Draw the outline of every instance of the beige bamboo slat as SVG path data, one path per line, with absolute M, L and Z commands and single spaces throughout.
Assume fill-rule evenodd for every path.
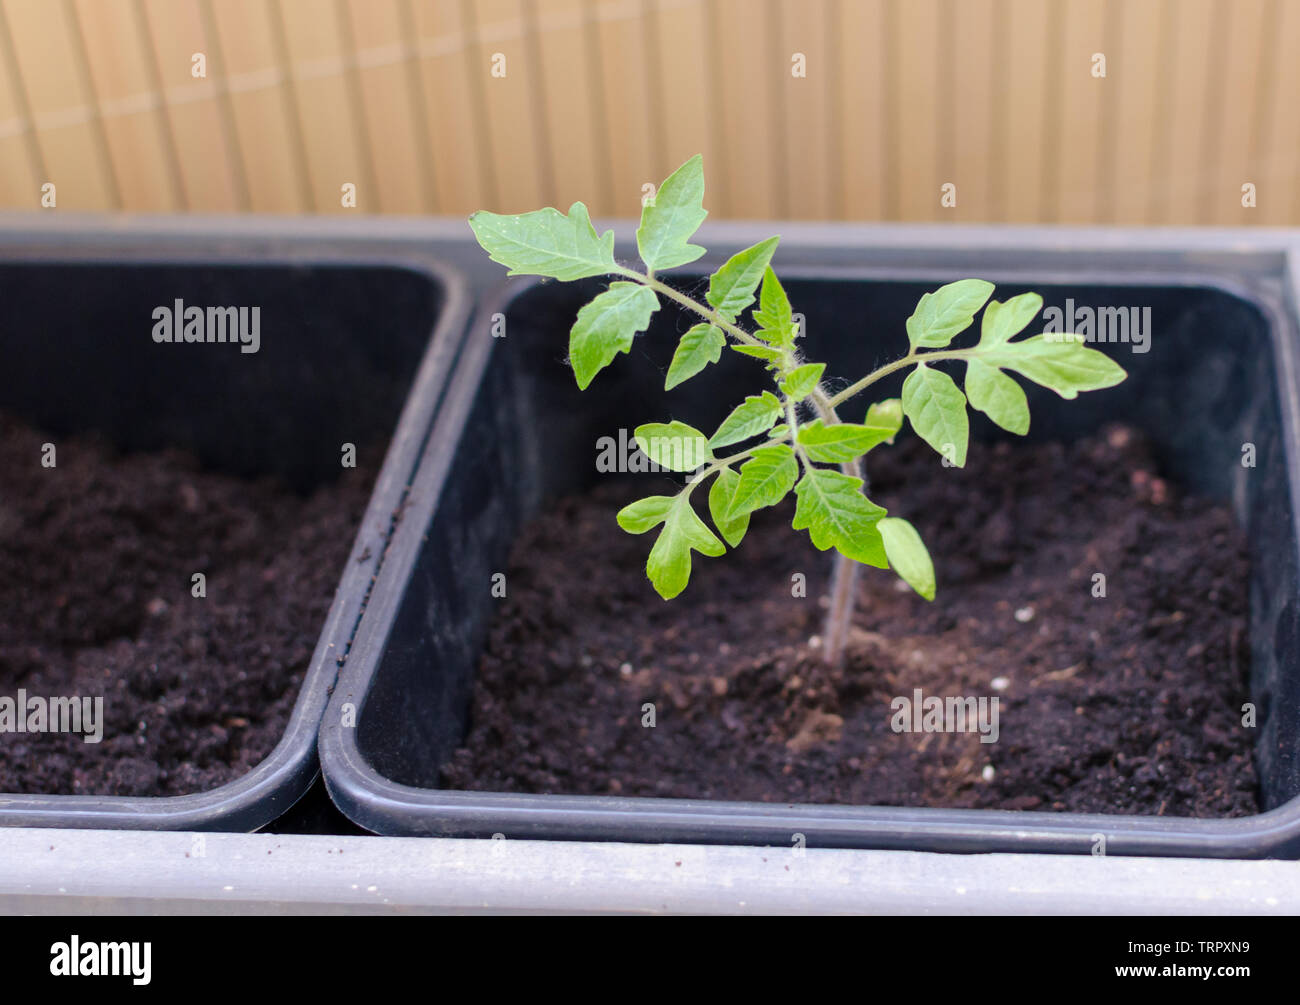
M 1053 84 L 1060 81 L 1058 61 L 1052 57 L 1050 46 L 1058 10 L 1037 0 L 999 0 L 997 30 L 1000 52 L 995 65 L 994 110 L 997 124 L 992 140 L 998 145 L 1000 170 L 995 173 L 993 210 L 988 219 L 1010 222 L 1037 222 L 1047 218 L 1045 174 L 1056 170 L 1059 138 L 1052 126 L 1051 99 Z
M 611 180 L 602 152 L 611 141 L 605 134 L 607 123 L 600 104 L 602 84 L 591 46 L 591 12 L 583 0 L 551 0 L 542 6 L 545 15 L 535 26 L 535 46 L 530 48 L 529 59 L 537 58 L 538 64 L 533 72 L 536 90 L 534 97 L 549 175 L 555 179 L 553 197 L 556 205 L 565 209 L 575 200 L 599 207 L 612 204 Z
M 0 192 L 5 206 L 27 209 L 36 208 L 40 202 L 40 186 L 48 179 L 38 139 L 33 128 L 25 94 L 25 85 L 11 52 L 11 44 L 4 8 L 0 5 L 0 59 L 4 64 L 0 71 Z
M 216 212 L 249 208 L 248 184 L 235 132 L 229 95 L 225 93 L 225 82 L 213 60 L 200 0 L 142 0 L 139 6 L 152 80 L 162 95 L 160 114 L 165 118 L 182 190 L 182 201 L 189 209 Z M 203 64 L 195 64 L 196 54 L 205 58 Z
M 1108 0 L 1074 0 L 1060 9 L 1063 17 L 1059 36 L 1053 34 L 1048 47 L 1049 73 L 1056 78 L 1060 103 L 1054 114 L 1054 173 L 1044 179 L 1048 193 L 1047 220 L 1076 224 L 1101 219 L 1108 193 L 1100 191 L 1101 167 L 1111 148 L 1106 141 L 1104 110 L 1107 106 L 1107 92 L 1116 53 L 1108 50 L 1107 14 Z M 1094 68 L 1097 57 L 1104 57 L 1105 77 L 1094 76 Z
M 656 184 L 661 178 L 649 174 L 658 142 L 656 138 L 658 97 L 651 94 L 651 46 L 647 37 L 650 24 L 646 0 L 584 0 L 589 23 L 586 35 L 594 65 L 596 115 L 598 140 L 594 154 L 598 168 L 609 173 L 606 209 L 615 216 L 634 217 L 640 212 L 644 184 Z
M 889 160 L 889 218 L 916 221 L 939 220 L 941 194 L 938 159 L 943 103 L 940 93 L 940 60 L 937 55 L 941 16 L 939 0 L 914 0 L 906 4 L 890 4 L 887 33 L 889 47 L 887 81 L 890 145 L 886 153 Z
M 1274 75 L 1261 90 L 1266 104 L 1261 117 L 1258 172 L 1260 176 L 1258 209 L 1261 222 L 1271 224 L 1300 223 L 1300 116 L 1297 112 L 1296 96 L 1300 95 L 1300 61 L 1297 57 L 1296 43 L 1300 36 L 1300 2 L 1280 3 L 1273 39 L 1271 63 Z
M 274 22 L 278 13 L 264 0 L 202 0 L 209 48 L 209 73 L 221 74 L 230 92 L 229 101 L 243 174 L 247 177 L 251 208 L 256 211 L 293 212 L 311 208 L 314 196 L 307 172 L 307 155 L 301 145 L 301 133 L 291 92 L 285 82 L 285 68 L 277 59 Z
M 424 106 L 426 99 L 414 58 L 415 46 L 398 0 L 343 0 L 338 4 L 341 46 L 348 65 L 349 94 L 366 162 L 365 171 L 373 176 L 378 206 L 398 212 L 429 212 L 437 203 L 428 119 Z M 360 201 L 357 208 L 364 212 L 370 208 Z
M 73 209 L 120 208 L 120 197 L 104 137 L 102 120 L 98 116 L 74 16 L 66 3 L 35 0 L 5 0 L 2 7 L 28 107 L 35 123 L 35 137 L 48 178 L 40 180 L 56 185 L 57 207 Z
M 207 211 L 232 211 L 249 207 L 249 195 L 224 80 L 208 66 L 210 45 L 199 0 L 136 0 L 134 5 L 141 52 L 150 88 L 159 96 L 156 104 L 160 133 L 170 161 L 179 200 L 183 208 Z
M 290 78 L 286 85 L 292 96 L 293 115 L 301 134 L 312 205 L 321 212 L 341 212 L 348 208 L 343 205 L 343 186 L 355 185 L 356 209 L 380 211 L 384 210 L 373 162 L 376 150 L 368 140 L 349 22 L 342 4 L 317 0 L 274 0 L 271 6 L 275 34 L 277 62 Z
M 1220 5 L 1215 11 L 1224 32 L 1218 42 L 1221 50 L 1213 100 L 1210 105 L 1213 118 L 1208 128 L 1214 136 L 1213 142 L 1207 145 L 1208 169 L 1212 187 L 1206 195 L 1204 222 L 1220 224 L 1247 225 L 1259 222 L 1258 207 L 1242 207 L 1242 186 L 1248 183 L 1256 186 L 1256 197 L 1260 183 L 1258 138 L 1260 107 L 1259 92 L 1271 56 L 1270 15 L 1275 8 L 1274 0 L 1234 0 L 1229 6 Z
M 673 168 L 695 154 L 703 153 L 708 190 L 707 207 L 715 217 L 745 215 L 743 206 L 738 208 L 727 181 L 726 141 L 721 131 L 722 111 L 719 96 L 725 61 L 711 48 L 715 25 L 711 5 L 687 0 L 647 0 L 645 21 L 652 133 L 651 155 L 642 172 L 647 183 L 658 184 Z M 618 73 L 616 59 L 608 73 Z
M 1220 38 L 1215 30 L 1213 14 L 1218 0 L 1181 0 L 1171 6 L 1169 30 L 1173 41 L 1168 76 L 1167 117 L 1152 122 L 1161 133 L 1159 167 L 1150 190 L 1150 202 L 1157 210 L 1156 221 L 1163 223 L 1207 223 L 1206 207 L 1211 194 L 1206 169 L 1207 153 L 1217 141 L 1209 127 L 1208 109 L 1212 107 L 1217 89 L 1221 86 L 1217 69 Z
M 838 52 L 835 43 L 837 5 L 831 0 L 780 0 L 773 21 L 776 49 L 772 62 L 781 95 L 773 110 L 777 113 L 782 135 L 778 139 L 778 157 L 783 157 L 784 202 L 787 216 L 800 219 L 827 219 L 832 217 L 832 192 L 836 186 L 836 168 L 839 158 L 837 99 L 835 84 Z
M 96 104 L 103 117 L 104 132 L 124 205 L 151 211 L 180 210 L 184 205 L 183 187 L 170 136 L 147 37 L 141 30 L 140 6 L 132 0 L 75 0 L 70 9 L 79 29 Z
M 417 59 L 417 74 L 431 146 L 432 176 L 440 211 L 450 213 L 469 212 L 476 208 L 500 204 L 490 141 L 484 120 L 488 79 L 469 41 L 474 28 L 465 3 L 403 1 L 400 11 L 412 37 Z
M 527 36 L 535 20 L 530 4 L 522 0 L 479 0 L 463 4 L 470 84 L 482 102 L 482 114 L 472 129 L 487 128 L 486 150 L 496 187 L 494 209 L 504 213 L 530 210 L 555 201 L 554 180 L 537 98 L 542 75 L 535 47 Z M 444 142 L 464 142 L 464 137 L 444 136 Z
M 941 98 L 945 112 L 941 118 L 947 140 L 941 140 L 940 179 L 956 185 L 957 205 L 941 212 L 940 220 L 980 221 L 993 218 L 994 176 L 1007 161 L 1008 152 L 995 141 L 994 89 L 997 76 L 997 5 L 995 0 L 964 0 L 954 3 L 949 0 L 944 16 L 949 28 L 946 36 L 953 66 Z
M 886 0 L 840 0 L 838 14 L 840 29 L 837 45 L 838 78 L 835 84 L 841 117 L 838 206 L 846 219 L 883 219 L 885 211 L 885 58 L 886 42 L 884 33 Z
M 1152 118 L 1157 118 L 1162 69 L 1169 51 L 1169 41 L 1163 34 L 1166 0 L 1134 0 L 1118 5 L 1106 43 L 1109 59 L 1102 110 L 1112 124 L 1104 131 L 1110 138 L 1100 167 L 1099 184 L 1106 194 L 1107 213 L 1103 222 L 1142 224 L 1150 222 L 1150 190 L 1156 182 L 1153 174 L 1158 132 L 1152 126 Z
M 765 215 L 784 216 L 784 156 L 778 144 L 782 137 L 774 119 L 773 99 L 779 96 L 780 74 L 788 73 L 788 59 L 777 66 L 777 45 L 772 17 L 773 5 L 765 0 L 720 0 L 710 5 L 709 48 L 704 58 L 714 67 L 715 111 L 711 125 L 721 144 L 720 156 L 715 158 L 711 172 L 714 192 L 723 191 L 723 201 L 732 215 L 745 215 L 745 207 L 767 207 Z M 668 48 L 670 55 L 679 54 L 675 48 Z

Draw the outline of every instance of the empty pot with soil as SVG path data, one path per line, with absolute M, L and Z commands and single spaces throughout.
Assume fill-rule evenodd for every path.
M 273 253 L 255 241 L 235 242 L 215 256 L 202 235 L 37 262 L 0 261 L 0 287 L 7 307 L 0 408 L 0 825 L 253 830 L 276 818 L 305 792 L 316 773 L 315 741 L 319 719 L 377 572 L 438 396 L 447 351 L 465 318 L 460 279 L 414 256 L 394 265 L 287 240 Z

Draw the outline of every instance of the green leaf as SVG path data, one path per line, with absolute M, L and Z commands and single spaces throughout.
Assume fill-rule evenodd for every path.
M 967 452 L 969 428 L 965 396 L 949 376 L 922 363 L 917 366 L 904 382 L 902 390 L 902 407 L 917 433 L 937 451 L 957 467 L 964 467 Z
M 654 272 L 692 263 L 706 253 L 705 248 L 687 243 L 708 214 L 702 207 L 704 188 L 702 156 L 697 154 L 674 171 L 659 187 L 653 199 L 644 206 L 636 235 L 639 253 L 645 264 Z
M 784 352 L 780 349 L 764 346 L 757 346 L 734 344 L 731 347 L 734 351 L 768 361 L 770 369 L 778 369 L 784 360 Z
M 706 296 L 707 302 L 729 322 L 734 322 L 739 313 L 752 303 L 755 291 L 766 270 L 780 238 L 772 237 L 738 253 L 728 260 L 719 270 L 710 277 L 710 286 Z
M 746 397 L 745 401 L 734 409 L 709 440 L 709 445 L 715 449 L 742 441 L 765 432 L 772 427 L 781 416 L 783 409 L 780 401 L 774 394 L 765 391 L 760 395 Z
M 703 433 L 682 422 L 674 421 L 669 423 L 651 423 L 638 426 L 634 431 L 634 438 L 640 448 L 653 462 L 666 469 L 676 471 L 692 471 L 714 458 Z
M 611 230 L 598 237 L 583 203 L 575 202 L 566 215 L 551 207 L 523 214 L 501 215 L 479 210 L 469 218 L 469 223 L 479 243 L 494 261 L 508 267 L 510 275 L 536 275 L 568 281 L 611 273 L 618 269 L 613 256 L 614 234 Z
M 629 533 L 640 534 L 663 522 L 663 529 L 650 552 L 646 567 L 647 575 L 657 592 L 666 600 L 676 597 L 688 584 L 691 568 L 691 551 L 695 550 L 707 556 L 716 557 L 725 553 L 725 548 L 693 510 L 686 492 L 674 497 L 658 496 L 645 498 L 627 506 L 617 516 L 620 526 Z
M 886 510 L 870 501 L 863 493 L 863 480 L 830 469 L 808 468 L 796 487 L 797 506 L 792 526 L 796 530 L 807 529 L 814 546 L 823 551 L 833 547 L 848 558 L 879 568 L 888 568 L 888 561 L 878 525 Z
M 1026 435 L 1030 424 L 1030 415 L 1026 396 L 1019 384 L 996 368 L 988 365 L 975 358 L 967 359 L 965 390 L 971 406 L 984 413 L 999 426 L 1018 435 Z
M 799 427 L 797 439 L 811 460 L 824 463 L 845 463 L 863 455 L 885 438 L 879 432 L 864 425 L 845 423 L 825 425 L 821 419 L 816 419 Z
M 778 438 L 786 436 L 789 431 L 789 426 L 784 423 L 780 423 L 770 429 L 767 434 L 769 438 Z
M 780 383 L 781 390 L 788 398 L 795 402 L 801 401 L 814 391 L 820 381 L 825 368 L 825 364 L 819 363 L 810 363 L 798 367 L 791 371 Z
M 750 458 L 740 469 L 739 479 L 729 511 L 729 517 L 737 517 L 763 507 L 775 505 L 794 487 L 799 468 L 793 449 L 785 443 L 754 448 Z
M 864 424 L 878 438 L 876 442 L 887 442 L 892 444 L 894 437 L 901 429 L 904 415 L 901 400 L 892 397 L 873 404 L 869 407 Z
M 717 327 L 704 322 L 694 326 L 681 337 L 666 375 L 665 390 L 669 390 L 700 372 L 710 363 L 716 363 L 720 358 L 722 349 L 726 343 L 725 333 Z
M 737 548 L 745 534 L 749 524 L 750 516 L 748 512 L 733 516 L 729 513 L 740 481 L 740 476 L 729 468 L 721 468 L 711 487 L 708 499 L 711 516 L 720 533 L 729 545 Z
M 971 325 L 975 315 L 988 299 L 994 288 L 994 284 L 978 279 L 965 279 L 944 286 L 921 297 L 913 314 L 905 324 L 913 351 L 918 347 L 939 348 L 947 346 L 956 335 Z
M 1005 302 L 991 301 L 983 313 L 979 348 L 990 348 L 1008 341 L 1023 330 L 1042 310 L 1042 297 L 1036 293 L 1025 293 L 1012 298 Z
M 1007 343 L 990 352 L 982 354 L 980 358 L 989 365 L 1013 370 L 1033 381 L 1056 392 L 1063 398 L 1072 399 L 1080 392 L 1111 387 L 1123 381 L 1127 375 L 1125 370 L 1104 353 L 1090 348 L 1070 335 L 1039 335 L 1020 341 Z
M 642 498 L 624 507 L 616 516 L 617 521 L 622 529 L 631 534 L 642 534 L 663 522 L 678 497 L 660 495 Z
M 936 590 L 935 572 L 931 558 L 919 534 L 909 522 L 901 518 L 885 517 L 877 524 L 889 563 L 901 578 L 926 600 L 933 602 Z
M 580 310 L 570 334 L 569 358 L 580 389 L 585 389 L 599 371 L 610 363 L 619 352 L 629 352 L 635 334 L 648 327 L 651 316 L 658 306 L 658 299 L 652 290 L 636 283 L 616 282 Z
M 791 306 L 785 292 L 776 275 L 769 265 L 765 271 L 760 292 L 760 309 L 754 313 L 753 318 L 760 327 L 755 335 L 776 346 L 787 347 L 791 346 L 796 335 Z

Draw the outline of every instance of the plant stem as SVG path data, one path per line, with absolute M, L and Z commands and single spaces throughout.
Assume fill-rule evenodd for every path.
M 690 478 L 685 487 L 688 492 L 715 472 L 731 465 L 750 456 L 757 447 L 778 444 L 790 439 L 792 433 L 788 432 L 780 436 L 769 437 L 761 444 L 721 458 L 716 458 L 714 462 Z
M 663 282 L 650 276 L 628 269 L 620 269 L 618 274 L 640 283 L 697 314 L 718 327 L 723 329 L 739 341 L 751 345 L 762 345 L 766 344 L 734 323 L 728 321 L 712 308 L 695 300 Z
M 914 351 L 894 362 L 884 365 L 828 399 L 830 406 L 839 405 L 860 393 L 866 388 L 889 374 L 911 365 L 946 359 L 965 359 L 973 355 L 978 350 L 972 349 L 942 351 L 919 354 Z
M 856 602 L 856 588 L 859 563 L 836 551 L 834 556 L 829 608 L 826 617 L 824 633 L 823 658 L 828 665 L 835 667 L 841 665 L 849 634 Z M 833 401 L 818 387 L 810 397 L 825 426 L 840 423 Z M 862 479 L 864 495 L 868 490 L 867 476 L 859 458 L 840 465 L 843 474 Z

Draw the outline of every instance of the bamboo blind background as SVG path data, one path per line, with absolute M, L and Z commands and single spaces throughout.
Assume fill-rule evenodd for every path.
M 582 199 L 599 215 L 637 216 L 644 183 L 657 182 L 695 151 L 705 154 L 708 207 L 716 217 L 1300 225 L 1300 0 L 0 0 L 0 207 L 38 208 L 43 184 L 53 182 L 59 209 L 418 213 L 463 214 L 481 207 L 513 212 Z M 343 184 L 356 185 L 356 210 L 340 205 Z M 943 184 L 956 185 L 956 207 L 940 206 Z M 1257 207 L 1242 207 L 1242 185 L 1255 185 Z M 1094 53 L 1105 54 L 1106 77 L 1093 77 Z M 206 78 L 191 75 L 195 53 L 206 59 Z M 795 53 L 804 55 L 806 77 L 793 76 Z M 505 76 L 491 74 L 503 55 Z

